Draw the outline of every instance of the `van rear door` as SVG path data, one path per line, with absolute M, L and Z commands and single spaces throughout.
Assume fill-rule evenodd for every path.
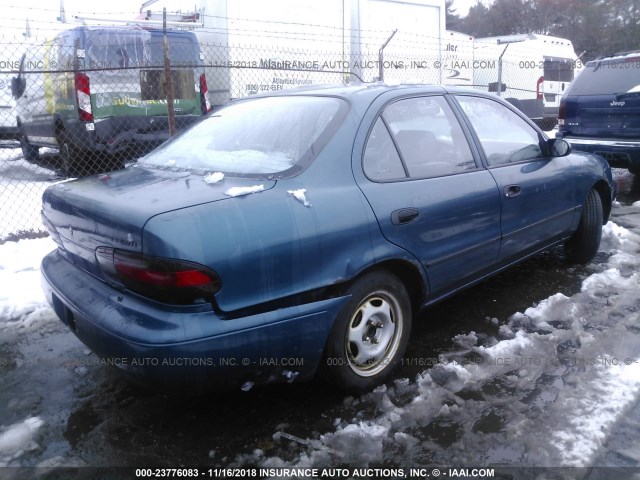
M 545 56 L 544 59 L 543 85 L 541 91 L 543 95 L 546 116 L 548 115 L 557 116 L 560 100 L 563 94 L 571 82 L 574 78 L 574 68 L 575 60 L 568 58 Z
M 89 77 L 92 102 L 94 108 L 93 115 L 96 120 L 117 116 L 167 116 L 167 84 L 164 72 L 163 32 L 132 27 L 131 29 L 93 29 L 87 33 L 86 46 L 85 71 Z M 169 58 L 174 97 L 174 108 L 176 115 L 202 115 L 199 87 L 196 70 L 200 68 L 199 47 L 194 35 L 189 32 L 168 32 L 169 46 Z

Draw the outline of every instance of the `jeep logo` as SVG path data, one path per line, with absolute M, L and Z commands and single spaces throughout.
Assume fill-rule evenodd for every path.
M 621 107 L 625 105 L 625 103 L 623 100 L 622 102 L 616 101 L 612 101 L 610 104 L 610 106 L 615 107 L 615 106 L 619 106 Z

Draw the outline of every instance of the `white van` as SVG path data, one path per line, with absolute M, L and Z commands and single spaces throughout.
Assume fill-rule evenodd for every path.
M 11 82 L 12 74 L 4 71 L 0 71 L 0 139 L 17 139 L 17 127 L 14 108 L 15 108 L 15 103 L 11 93 Z
M 533 34 L 522 34 L 497 37 L 476 38 L 474 45 L 474 86 L 495 92 L 516 106 L 545 130 L 551 130 L 557 123 L 558 113 L 561 97 L 581 65 L 570 40 L 552 36 Z M 502 70 L 500 79 L 500 57 L 502 57 Z
M 80 26 L 57 33 L 51 40 L 34 46 L 22 57 L 19 75 L 12 80 L 12 92 L 16 102 L 17 124 L 24 158 L 37 162 L 39 147 L 59 147 L 62 170 L 69 175 L 91 173 L 87 164 L 95 154 L 107 153 L 117 166 L 122 162 L 124 150 L 137 150 L 134 154 L 141 154 L 169 138 L 169 121 L 162 30 L 130 26 Z M 211 108 L 207 95 L 207 87 L 199 44 L 193 32 L 172 30 L 167 32 L 174 98 L 175 127 L 179 131 L 200 120 Z

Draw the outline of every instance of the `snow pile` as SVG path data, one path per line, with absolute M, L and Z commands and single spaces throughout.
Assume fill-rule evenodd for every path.
M 42 224 L 40 213 L 42 206 L 42 194 L 47 187 L 62 180 L 53 172 L 29 163 L 21 158 L 21 149 L 2 149 L 0 156 L 0 175 L 1 179 L 0 198 L 0 240 L 20 232 L 39 231 L 44 231 Z M 39 153 L 45 157 L 50 149 L 42 148 Z
M 627 359 L 620 364 L 613 364 L 618 359 L 608 358 L 602 358 L 603 364 L 610 363 L 610 369 L 601 368 L 596 377 L 589 383 L 585 385 L 577 384 L 575 394 L 564 398 L 566 408 L 573 412 L 568 421 L 568 429 L 562 429 L 552 433 L 551 442 L 559 451 L 562 459 L 562 464 L 574 467 L 582 467 L 590 465 L 587 461 L 593 458 L 606 438 L 609 430 L 613 425 L 624 413 L 627 408 L 635 403 L 640 392 L 640 362 Z M 626 366 L 625 361 L 630 363 Z
M 230 188 L 223 193 L 226 195 L 232 197 L 246 195 L 259 192 L 264 190 L 264 185 L 254 185 L 256 186 L 244 187 L 234 187 Z
M 35 322 L 42 317 L 49 317 L 51 312 L 48 308 L 40 284 L 40 265 L 42 258 L 56 247 L 55 243 L 48 237 L 34 240 L 21 240 L 17 242 L 10 242 L 0 245 L 0 330 L 4 327 L 3 322 L 12 323 L 17 321 L 28 324 Z
M 600 255 L 609 255 L 602 266 L 594 264 L 587 266 L 593 273 L 585 278 L 579 292 L 571 296 L 557 293 L 512 316 L 498 328 L 496 337 L 479 336 L 472 332 L 454 337 L 456 351 L 440 354 L 440 363 L 423 372 L 413 382 L 409 379 L 397 380 L 393 386 L 383 387 L 350 402 L 353 418 L 336 419 L 335 430 L 295 442 L 296 453 L 269 455 L 261 450 L 236 457 L 234 465 L 252 464 L 264 466 L 325 467 L 338 464 L 367 465 L 371 464 L 426 466 L 437 464 L 483 466 L 497 465 L 582 467 L 591 465 L 614 425 L 640 397 L 640 315 L 639 304 L 640 278 L 636 272 L 640 266 L 640 236 L 621 225 L 610 223 L 604 229 Z M 640 220 L 624 218 L 630 229 L 640 227 Z M 288 436 L 275 434 L 282 442 Z
M 34 437 L 37 432 L 44 423 L 39 417 L 30 417 L 22 422 L 14 424 L 5 428 L 0 428 L 0 467 L 6 467 L 9 461 L 18 457 L 26 451 L 38 448 L 38 446 L 34 441 Z

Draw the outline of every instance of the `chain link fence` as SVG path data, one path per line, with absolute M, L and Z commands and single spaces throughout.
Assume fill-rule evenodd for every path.
M 398 32 L 381 54 L 380 48 L 388 38 L 388 33 L 348 48 L 344 41 L 324 43 L 315 38 L 260 38 L 255 32 L 250 43 L 209 42 L 206 36 L 183 30 L 157 30 L 128 26 L 75 26 L 50 35 L 47 40 L 4 37 L 0 45 L 0 241 L 43 233 L 40 216 L 41 193 L 50 185 L 77 177 L 105 173 L 125 167 L 143 155 L 229 101 L 247 96 L 309 85 L 363 83 L 377 81 L 381 76 L 386 83 L 408 82 L 466 86 L 496 92 L 526 111 L 528 104 L 540 104 L 541 90 L 538 77 L 546 66 L 525 55 L 500 62 L 497 48 L 478 49 L 471 37 L 451 32 L 444 39 L 420 38 Z M 568 79 L 573 77 L 573 66 L 559 67 Z

